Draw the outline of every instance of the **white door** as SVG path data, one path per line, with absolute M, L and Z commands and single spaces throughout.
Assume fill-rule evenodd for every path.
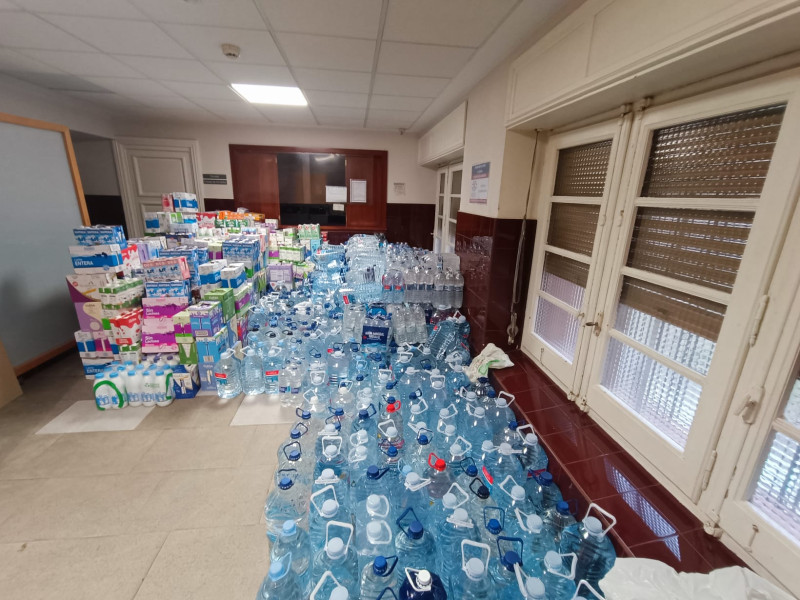
M 589 339 L 598 329 L 603 317 L 596 309 L 604 246 L 611 228 L 613 203 L 608 202 L 618 180 L 615 167 L 623 162 L 619 154 L 623 152 L 630 119 L 624 117 L 617 120 L 552 136 L 547 140 L 540 186 L 538 220 L 541 234 L 537 235 L 522 347 L 567 392 L 577 391 L 581 382 L 575 380 L 583 370 Z
M 800 110 L 794 103 L 799 90 L 796 77 L 771 84 L 750 84 L 643 111 L 634 123 L 624 176 L 616 207 L 615 233 L 604 269 L 602 299 L 598 306 L 605 316 L 601 334 L 590 343 L 591 372 L 581 389 L 591 411 L 629 450 L 651 464 L 679 490 L 696 503 L 716 458 L 715 445 L 749 344 L 751 320 L 759 309 L 761 284 L 774 251 L 775 234 L 792 196 L 792 178 L 797 169 L 795 133 Z
M 454 253 L 457 222 L 457 217 L 461 202 L 461 190 L 463 167 L 460 163 L 440 168 L 437 172 L 437 183 L 436 212 L 434 234 L 434 252 L 441 253 Z
M 172 192 L 187 192 L 197 194 L 201 210 L 203 210 L 199 173 L 199 153 L 197 141 L 153 139 L 124 138 L 115 140 L 114 146 L 118 172 L 121 188 L 127 228 L 132 237 L 141 237 L 144 233 L 144 213 L 161 211 L 161 194 Z

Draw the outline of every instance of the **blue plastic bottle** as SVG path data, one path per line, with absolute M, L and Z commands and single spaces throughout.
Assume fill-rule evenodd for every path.
M 398 600 L 447 600 L 448 596 L 440 577 L 436 574 L 424 569 L 422 570 L 411 569 L 406 572 L 405 580 L 401 586 L 398 596 Z
M 396 521 L 399 531 L 396 536 L 395 543 L 397 554 L 399 558 L 398 568 L 404 573 L 407 568 L 418 569 L 423 567 L 428 568 L 435 564 L 436 554 L 434 541 L 432 536 L 424 527 L 417 516 L 415 509 L 407 508 Z
M 595 588 L 599 588 L 599 582 L 614 565 L 616 558 L 616 552 L 601 523 L 596 517 L 588 516 L 581 522 L 573 524 L 564 529 L 561 537 L 560 548 L 561 553 L 576 553 L 576 579 L 585 581 Z M 600 511 L 612 518 L 612 527 L 615 522 L 614 518 L 604 511 Z M 594 505 L 590 505 L 590 510 Z
M 271 549 L 270 558 L 273 564 L 280 562 L 284 556 L 291 554 L 291 570 L 296 578 L 304 597 L 310 593 L 311 587 L 311 553 L 308 536 L 305 530 L 297 527 L 296 523 L 292 520 L 286 520 L 283 525 L 281 533 L 277 538 Z
M 283 560 L 272 560 L 269 571 L 262 584 L 256 597 L 256 600 L 303 600 L 305 595 L 291 569 L 292 555 L 290 554 L 283 557 Z

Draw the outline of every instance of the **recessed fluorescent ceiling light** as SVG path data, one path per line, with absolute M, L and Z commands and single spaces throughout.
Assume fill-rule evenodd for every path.
M 306 106 L 307 102 L 300 89 L 295 87 L 243 84 L 234 84 L 230 87 L 239 95 L 250 103 L 263 104 L 283 105 Z

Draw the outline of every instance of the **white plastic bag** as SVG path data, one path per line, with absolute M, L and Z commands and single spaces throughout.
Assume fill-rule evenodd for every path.
M 716 570 L 708 574 L 688 573 L 678 573 L 671 567 L 657 560 L 634 558 L 618 558 L 614 566 L 600 583 L 607 600 L 793 600 L 792 596 L 748 569 L 740 567 L 729 567 Z
M 479 377 L 487 376 L 489 368 L 502 368 L 509 367 L 514 365 L 505 352 L 492 343 L 489 343 L 478 356 L 476 356 L 466 370 L 466 374 L 472 382 L 476 382 Z

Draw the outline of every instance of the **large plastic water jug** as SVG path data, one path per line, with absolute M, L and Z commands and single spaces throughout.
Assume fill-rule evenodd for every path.
M 616 523 L 615 517 L 595 504 L 590 504 L 586 516 L 582 522 L 569 525 L 562 533 L 560 547 L 561 553 L 574 553 L 577 557 L 575 570 L 577 579 L 584 580 L 595 588 L 599 587 L 599 582 L 614 565 L 616 558 L 616 553 L 612 543 L 606 534 Z M 611 524 L 605 529 L 600 520 L 589 514 L 593 508 L 606 517 Z

